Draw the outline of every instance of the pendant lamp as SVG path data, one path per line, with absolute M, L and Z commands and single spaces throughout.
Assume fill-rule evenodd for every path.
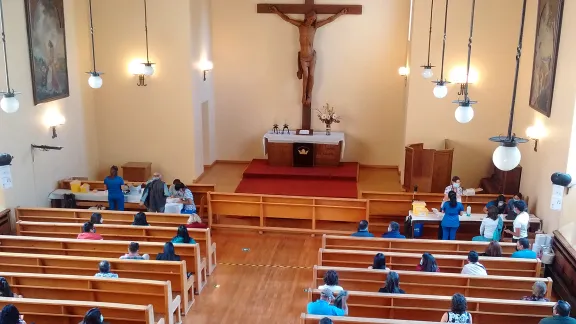
M 440 99 L 446 97 L 448 90 L 446 84 L 449 83 L 444 77 L 444 67 L 445 53 L 446 43 L 447 25 L 447 21 L 449 4 L 449 0 L 446 0 L 445 11 L 444 23 L 443 46 L 442 51 L 441 68 L 441 72 L 440 79 L 436 81 L 433 81 L 436 85 L 433 91 L 435 97 Z
M 2 29 L 1 34 L 3 46 L 4 61 L 5 65 L 6 79 L 7 90 L 2 92 L 3 97 L 0 101 L 0 106 L 3 111 L 7 113 L 13 113 L 19 110 L 19 102 L 15 96 L 17 93 L 10 86 L 9 74 L 8 65 L 5 34 L 4 17 L 2 0 L 0 0 L 0 25 Z
M 467 63 L 466 80 L 463 93 L 464 97 L 463 100 L 459 100 L 452 102 L 458 104 L 458 107 L 455 112 L 455 119 L 460 123 L 468 123 L 473 119 L 474 115 L 474 111 L 471 105 L 477 103 L 477 101 L 471 101 L 468 95 L 470 68 L 472 45 L 472 40 L 474 24 L 475 10 L 475 6 L 476 0 L 472 0 L 471 20 L 470 27 L 470 32 L 468 44 L 468 52 Z
M 147 76 L 152 76 L 154 73 L 154 63 L 150 62 L 149 57 L 149 43 L 148 38 L 147 15 L 147 0 L 144 0 L 144 8 L 145 28 L 146 50 L 146 62 L 142 63 L 143 67 L 141 73 L 139 77 L 139 81 L 138 86 L 147 86 L 144 82 L 144 77 Z
M 512 132 L 513 126 L 514 113 L 518 79 L 521 55 L 522 51 L 522 43 L 525 20 L 526 12 L 527 0 L 523 0 L 523 4 L 519 39 L 517 47 L 516 62 L 516 66 L 510 113 L 507 136 L 499 136 L 491 137 L 490 141 L 500 143 L 500 146 L 494 151 L 492 159 L 495 166 L 502 171 L 509 171 L 517 167 L 521 160 L 521 153 L 517 146 L 519 144 L 528 142 L 527 139 L 518 137 Z
M 429 35 L 428 48 L 428 55 L 427 64 L 422 66 L 420 66 L 424 68 L 422 75 L 425 79 L 430 79 L 433 75 L 432 67 L 433 68 L 434 67 L 430 62 L 431 41 L 432 30 L 433 16 L 434 0 L 431 0 L 430 17 Z
M 92 47 L 93 69 L 89 72 L 85 72 L 90 74 L 88 81 L 90 87 L 96 89 L 101 88 L 103 81 L 100 75 L 104 73 L 96 71 L 95 43 L 94 38 L 93 17 L 92 16 L 92 0 L 89 0 L 89 9 L 90 25 L 91 41 Z

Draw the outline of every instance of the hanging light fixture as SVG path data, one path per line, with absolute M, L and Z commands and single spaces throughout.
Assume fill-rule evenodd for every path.
M 432 78 L 433 74 L 432 68 L 435 67 L 431 65 L 430 61 L 431 41 L 432 30 L 433 16 L 434 0 L 431 0 L 430 17 L 429 35 L 428 50 L 428 55 L 427 64 L 422 66 L 424 69 L 421 75 L 426 79 Z
M 7 91 L 1 93 L 3 94 L 3 98 L 0 101 L 0 106 L 3 111 L 7 113 L 13 113 L 19 110 L 19 102 L 15 96 L 17 93 L 10 86 L 7 55 L 6 46 L 5 29 L 4 22 L 4 17 L 2 1 L 0 0 L 0 22 L 2 30 L 1 34 L 3 46 L 4 60 L 5 65 L 6 79 Z
M 145 76 L 150 76 L 154 74 L 154 68 L 153 64 L 155 63 L 150 62 L 149 57 L 148 31 L 147 24 L 147 0 L 144 0 L 144 8 L 145 26 L 146 48 L 146 62 L 142 63 L 143 67 L 140 75 L 139 76 L 139 81 L 138 86 L 146 86 L 145 81 L 144 83 Z
M 475 4 L 476 0 L 472 0 L 471 20 L 470 27 L 470 32 L 468 46 L 467 68 L 466 75 L 466 80 L 463 86 L 463 93 L 464 97 L 463 100 L 458 100 L 453 102 L 459 105 L 455 112 L 455 116 L 456 120 L 460 123 L 468 123 L 473 119 L 474 115 L 474 111 L 471 105 L 477 103 L 477 101 L 471 101 L 468 95 L 469 82 L 470 68 L 471 57 L 472 43 L 473 30 L 474 26 L 475 8 Z
M 91 75 L 88 80 L 89 87 L 96 89 L 101 88 L 103 81 L 100 75 L 104 73 L 96 71 L 95 45 L 94 38 L 93 18 L 92 17 L 92 0 L 89 0 L 89 8 L 90 24 L 90 28 L 92 47 L 93 69 L 89 72 L 85 72 Z
M 446 0 L 444 25 L 443 44 L 442 52 L 441 67 L 441 72 L 440 79 L 436 81 L 432 81 L 437 84 L 436 85 L 433 91 L 435 98 L 443 98 L 447 96 L 448 90 L 446 84 L 449 83 L 444 77 L 444 68 L 445 52 L 446 44 L 447 24 L 448 10 L 449 4 L 449 0 Z
M 521 158 L 521 153 L 517 146 L 519 144 L 528 142 L 527 139 L 518 137 L 512 132 L 518 79 L 522 47 L 522 43 L 525 20 L 527 0 L 523 0 L 523 5 L 521 19 L 520 35 L 517 48 L 516 61 L 516 66 L 512 99 L 507 136 L 499 136 L 491 137 L 490 141 L 500 143 L 500 146 L 494 151 L 492 159 L 495 166 L 502 171 L 509 171 L 515 168 L 519 165 Z

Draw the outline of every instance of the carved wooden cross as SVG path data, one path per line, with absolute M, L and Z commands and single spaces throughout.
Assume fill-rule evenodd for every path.
M 307 14 L 313 11 L 317 14 L 328 14 L 337 15 L 345 9 L 347 15 L 353 14 L 358 15 L 362 15 L 362 5 L 341 5 L 315 4 L 313 0 L 305 0 L 305 4 L 257 4 L 257 13 L 274 13 L 271 8 L 275 7 L 281 14 Z M 304 89 L 302 111 L 302 129 L 310 129 L 311 125 L 311 95 L 313 84 L 311 80 L 308 90 Z M 305 76 L 310 72 L 306 69 L 311 68 L 312 80 L 313 80 L 314 67 L 316 63 L 316 55 L 314 50 L 314 54 L 309 57 L 301 57 L 298 52 L 298 77 L 301 78 L 304 72 L 304 88 L 306 88 L 307 77 Z M 298 26 L 298 21 L 293 20 L 285 16 L 283 19 L 288 21 L 293 24 Z M 315 36 L 311 34 L 312 39 Z M 330 21 L 334 21 L 331 17 Z M 310 95 L 306 95 L 307 91 Z M 301 32 L 301 38 L 302 36 L 302 29 Z M 300 29 L 303 27 L 300 25 Z

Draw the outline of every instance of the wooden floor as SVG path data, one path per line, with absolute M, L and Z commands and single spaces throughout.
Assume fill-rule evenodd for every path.
M 321 238 L 301 235 L 263 234 L 228 231 L 214 231 L 213 240 L 217 243 L 218 265 L 212 276 L 208 278 L 208 285 L 197 298 L 190 312 L 183 322 L 187 324 L 240 323 L 249 324 L 298 323 L 299 315 L 306 310 L 307 298 L 306 290 L 312 283 L 312 266 L 317 264 L 318 249 L 321 245 Z
M 199 178 L 198 183 L 215 184 L 217 191 L 226 192 L 234 192 L 241 180 L 243 172 L 250 163 L 238 163 L 218 162 L 205 171 L 203 175 Z M 381 191 L 385 192 L 396 191 L 402 191 L 400 181 L 400 176 L 397 169 L 360 166 L 358 186 L 358 191 Z

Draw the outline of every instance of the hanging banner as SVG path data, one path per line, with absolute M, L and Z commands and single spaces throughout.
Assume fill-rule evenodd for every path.
M 0 180 L 1 186 L 3 189 L 7 189 L 12 188 L 12 181 L 11 170 L 9 165 L 4 165 L 6 166 L 0 166 Z
M 564 191 L 564 187 L 557 185 L 553 185 L 552 192 L 551 202 L 550 207 L 552 210 L 556 210 L 558 211 L 562 209 L 562 204 Z

